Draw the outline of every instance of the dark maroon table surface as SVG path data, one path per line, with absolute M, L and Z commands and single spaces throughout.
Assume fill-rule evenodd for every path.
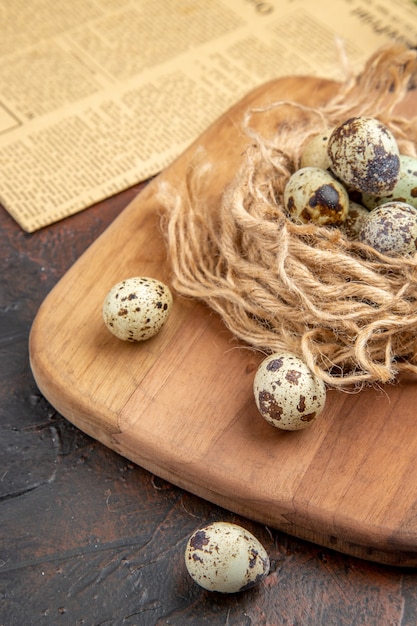
M 1 417 L 0 484 L 0 626 L 63 625 L 117 625 L 328 626 L 417 626 L 417 570 L 398 569 L 355 559 L 308 543 L 240 517 L 200 499 L 148 473 L 82 433 L 54 410 L 38 391 L 29 367 L 28 340 L 31 323 L 43 299 L 67 269 L 140 191 L 140 185 L 65 220 L 32 234 L 24 233 L 4 209 L 0 207 L 1 265 L 0 301 L 0 413 Z M 232 521 L 245 527 L 258 537 L 270 554 L 271 572 L 259 587 L 240 594 L 224 595 L 205 591 L 188 578 L 183 557 L 186 542 L 194 530 L 214 520 Z

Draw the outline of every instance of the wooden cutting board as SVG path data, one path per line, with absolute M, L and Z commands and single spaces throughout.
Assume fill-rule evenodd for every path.
M 262 355 L 241 346 L 227 331 L 218 317 L 202 304 L 176 296 L 170 319 L 158 335 L 142 344 L 122 343 L 108 332 L 101 319 L 102 301 L 112 285 L 128 276 L 149 275 L 169 283 L 169 264 L 160 227 L 161 205 L 157 195 L 160 182 L 168 181 L 179 189 L 184 185 L 186 169 L 201 146 L 217 166 L 207 176 L 207 201 L 215 207 L 225 186 L 235 174 L 248 139 L 241 130 L 242 115 L 252 106 L 262 106 L 281 99 L 291 99 L 314 106 L 327 100 L 338 85 L 314 78 L 281 78 L 256 89 L 218 120 L 173 165 L 151 182 L 80 258 L 45 299 L 34 322 L 30 339 L 31 366 L 40 391 L 63 416 L 94 438 L 153 473 L 189 491 L 230 510 L 299 537 L 362 558 L 397 565 L 417 566 L 417 380 L 403 380 L 399 385 L 352 394 L 329 391 L 324 415 L 309 429 L 293 433 L 280 431 L 267 424 L 257 412 L 252 393 L 253 375 Z

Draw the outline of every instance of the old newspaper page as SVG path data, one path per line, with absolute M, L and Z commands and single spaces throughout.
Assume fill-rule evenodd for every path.
M 0 0 L 0 200 L 23 229 L 31 233 L 158 173 L 180 154 L 210 123 L 252 88 L 273 78 L 290 74 L 308 74 L 343 79 L 347 58 L 351 69 L 358 69 L 372 52 L 392 38 L 417 45 L 417 6 L 410 0 L 177 0 L 79 0 L 57 3 L 47 0 Z

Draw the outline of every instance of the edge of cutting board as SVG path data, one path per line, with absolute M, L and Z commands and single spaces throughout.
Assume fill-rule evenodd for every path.
M 137 464 L 184 489 L 239 514 L 323 546 L 372 561 L 409 566 L 417 566 L 417 482 L 414 478 L 417 455 L 417 429 L 414 409 L 417 386 L 412 380 L 403 379 L 398 385 L 351 394 L 329 391 L 324 414 L 310 429 L 293 433 L 280 431 L 267 424 L 256 411 L 252 391 L 253 374 L 263 355 L 237 343 L 216 315 L 200 303 L 176 295 L 170 318 L 158 336 L 140 344 L 122 343 L 105 330 L 101 317 L 101 305 L 111 285 L 133 274 L 155 276 L 170 285 L 170 269 L 159 221 L 164 208 L 159 197 L 160 184 L 166 181 L 183 191 L 187 168 L 202 148 L 214 164 L 206 184 L 207 199 L 214 207 L 237 168 L 249 140 L 240 128 L 243 115 L 250 107 L 265 105 L 280 99 L 292 99 L 313 105 L 325 102 L 338 88 L 337 83 L 310 77 L 289 77 L 270 82 L 252 91 L 203 133 L 172 165 L 149 184 L 68 271 L 43 302 L 32 325 L 29 346 L 31 368 L 40 391 L 60 413 L 86 433 Z

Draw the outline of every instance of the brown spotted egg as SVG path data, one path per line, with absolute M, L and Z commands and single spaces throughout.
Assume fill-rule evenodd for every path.
M 395 186 L 389 194 L 381 197 L 366 193 L 362 194 L 362 202 L 368 209 L 372 209 L 379 205 L 394 201 L 404 202 L 417 208 L 417 158 L 406 155 L 400 155 L 400 171 L 398 180 Z
M 348 215 L 345 221 L 340 227 L 341 231 L 345 234 L 347 238 L 353 241 L 357 240 L 359 237 L 359 233 L 365 221 L 368 217 L 369 213 L 368 209 L 361 205 L 350 200 L 349 211 Z
M 368 117 L 354 117 L 347 120 L 333 130 L 328 141 L 328 153 L 331 163 L 330 168 L 339 179 L 349 188 L 376 195 L 383 195 L 392 191 L 398 179 L 400 168 L 399 149 L 396 141 L 390 130 L 378 120 Z
M 311 222 L 321 225 L 339 224 L 343 223 L 347 216 L 349 208 L 349 199 L 346 188 L 328 172 L 320 168 L 312 167 L 305 167 L 294 172 L 288 180 L 284 190 L 284 204 L 290 218 L 306 223 Z
M 158 333 L 166 321 L 170 312 L 173 300 L 171 292 L 165 284 L 154 278 L 146 277 L 132 277 L 119 282 L 111 288 L 104 301 L 102 309 L 103 318 L 106 326 L 111 333 L 122 340 L 134 342 L 146 340 Z
M 325 170 L 330 167 L 330 159 L 328 155 L 327 146 L 331 130 L 326 132 L 314 135 L 308 139 L 303 147 L 300 159 L 300 168 L 309 167 L 317 167 Z
M 380 252 L 389 256 L 407 256 L 417 253 L 417 209 L 407 203 L 399 202 L 389 202 L 378 207 L 369 212 L 367 219 L 365 220 L 359 233 L 359 240 Z
M 326 397 L 326 389 L 323 381 L 313 374 L 304 361 L 291 352 L 273 353 L 264 359 L 259 366 L 255 375 L 253 388 L 256 405 L 259 411 L 266 421 L 281 429 L 293 431 L 303 429 L 310 425 L 320 414 L 324 408 Z
M 233 593 L 246 590 L 253 587 L 262 581 L 269 574 L 270 562 L 266 550 L 256 537 L 241 526 L 226 522 L 215 522 L 195 531 L 188 541 L 185 552 L 185 562 L 187 570 L 193 580 L 206 590 L 224 593 Z

